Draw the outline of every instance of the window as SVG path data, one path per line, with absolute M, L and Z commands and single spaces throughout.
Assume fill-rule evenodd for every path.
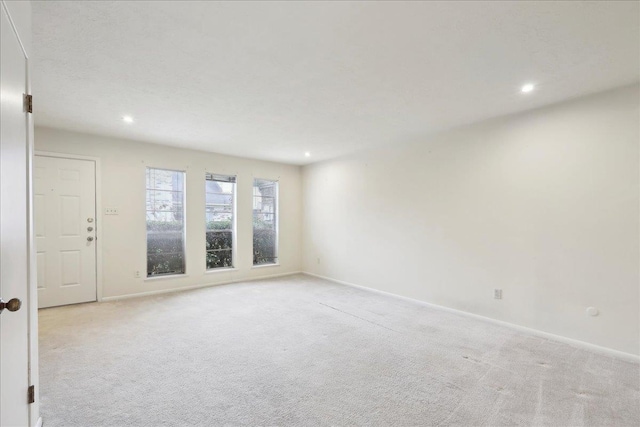
M 277 212 L 278 182 L 261 179 L 254 179 L 253 192 L 253 265 L 273 264 L 277 263 L 277 242 L 278 238 L 277 231 Z
M 185 172 L 151 168 L 146 169 L 146 213 L 147 235 L 147 277 L 185 273 L 185 237 L 184 184 Z
M 235 176 L 216 175 L 207 173 L 205 178 L 206 186 L 205 192 L 206 200 L 205 208 L 206 222 L 206 269 L 229 268 L 234 267 L 234 206 L 235 202 L 234 198 L 236 178 Z

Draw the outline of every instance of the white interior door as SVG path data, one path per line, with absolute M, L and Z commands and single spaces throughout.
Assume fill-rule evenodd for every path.
M 34 161 L 34 221 L 37 255 L 37 272 L 38 304 L 40 308 L 86 302 L 96 301 L 96 220 L 95 161 L 42 156 L 36 155 Z
M 17 304 L 12 304 L 0 312 L 0 426 L 27 426 L 29 422 L 29 407 L 27 398 L 29 383 L 28 298 L 29 244 L 29 191 L 28 170 L 29 158 L 27 129 L 29 121 L 24 106 L 23 97 L 27 90 L 27 60 L 4 8 L 0 3 L 0 56 L 0 233 L 0 297 L 6 302 L 20 300 L 22 306 L 16 311 Z

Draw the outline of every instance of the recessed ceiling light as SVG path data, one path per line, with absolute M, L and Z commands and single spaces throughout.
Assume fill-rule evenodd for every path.
M 535 86 L 533 84 L 529 83 L 522 86 L 521 91 L 523 93 L 529 93 L 533 91 Z
M 122 119 L 124 122 L 129 123 L 133 123 L 134 121 L 133 117 L 129 116 L 123 116 Z
M 311 156 L 310 152 L 306 152 L 304 153 L 305 157 L 310 157 Z

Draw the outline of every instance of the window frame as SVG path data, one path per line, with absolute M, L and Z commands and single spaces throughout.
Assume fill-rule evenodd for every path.
M 237 175 L 214 173 L 205 171 L 205 186 L 204 190 L 205 198 L 205 218 L 204 222 L 205 228 L 205 273 L 209 273 L 228 270 L 236 270 L 238 257 L 237 256 L 237 201 L 238 177 Z M 232 254 L 230 267 L 220 267 L 208 268 L 206 258 L 207 253 L 206 244 L 206 235 L 209 230 L 207 228 L 207 204 L 206 197 L 208 193 L 207 190 L 207 175 L 232 177 L 236 180 L 233 183 L 232 203 L 231 205 L 232 213 L 231 229 L 232 237 L 232 244 L 231 248 Z
M 145 258 L 147 266 L 145 276 L 145 280 L 150 280 L 174 277 L 182 277 L 187 276 L 187 219 L 186 204 L 187 198 L 187 171 L 184 170 L 160 167 L 146 166 L 145 171 Z M 166 191 L 147 187 L 147 175 L 150 170 L 157 170 L 171 172 L 183 173 L 182 188 L 182 254 L 183 252 L 182 268 L 183 272 L 179 273 L 174 272 L 163 274 L 156 274 L 150 275 L 148 267 L 149 257 L 149 231 L 147 225 L 147 214 L 149 211 L 147 208 L 147 199 L 149 191 Z
M 280 198 L 280 179 L 275 179 L 267 178 L 253 177 L 251 201 L 252 213 L 252 259 L 252 268 L 258 268 L 274 266 L 280 266 L 279 240 Z M 255 186 L 257 180 L 273 182 L 275 187 L 274 194 L 274 229 L 275 233 L 274 244 L 274 262 L 256 264 L 254 261 L 255 252 L 254 245 L 255 226 L 253 225 L 253 221 L 255 217 L 255 209 L 253 209 L 255 199 L 254 190 Z

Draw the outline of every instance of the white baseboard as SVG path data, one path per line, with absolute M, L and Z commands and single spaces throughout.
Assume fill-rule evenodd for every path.
M 301 271 L 293 271 L 295 272 L 282 273 L 270 275 L 265 275 L 241 279 L 237 279 L 220 282 L 210 283 L 167 289 L 150 291 L 130 294 L 108 297 L 103 297 L 99 302 L 104 302 L 128 299 L 176 292 L 203 288 L 230 284 L 235 283 L 256 281 L 292 275 L 301 274 Z
M 416 299 L 351 283 L 308 272 L 301 272 L 304 274 L 339 284 L 357 288 L 376 293 L 408 301 L 422 305 L 465 316 L 507 327 L 522 332 L 527 333 L 576 346 L 618 358 L 627 361 L 636 362 L 640 362 L 640 356 L 570 338 L 515 324 L 472 313 L 439 305 Z

